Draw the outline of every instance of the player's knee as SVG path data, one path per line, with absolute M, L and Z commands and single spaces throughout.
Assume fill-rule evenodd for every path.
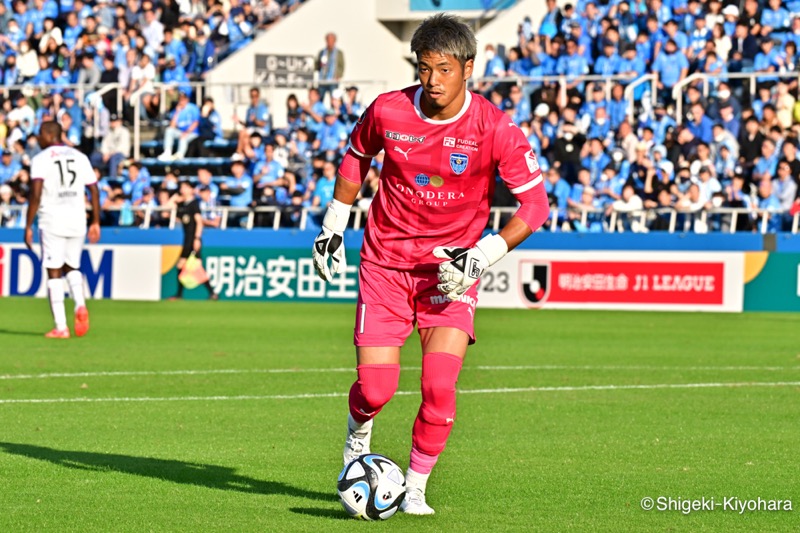
M 429 380 L 423 379 L 421 388 L 423 405 L 430 410 L 437 412 L 442 412 L 445 416 L 450 410 L 455 411 L 455 406 L 456 396 L 455 381 L 436 379 Z
M 397 389 L 397 384 L 392 385 L 385 383 L 374 383 L 369 382 L 360 384 L 360 392 L 366 404 L 373 409 L 377 409 L 382 407 L 390 401 Z
M 451 354 L 443 353 L 431 353 L 425 355 L 423 359 L 423 369 L 421 381 L 422 403 L 421 414 L 425 417 L 431 417 L 430 423 L 442 424 L 449 419 L 451 424 L 455 413 L 456 395 L 456 384 L 461 367 L 461 359 Z
M 357 384 L 360 395 L 366 405 L 373 409 L 378 409 L 385 405 L 392 398 L 398 387 L 399 379 L 399 365 L 359 365 L 358 370 L 358 374 L 359 378 Z

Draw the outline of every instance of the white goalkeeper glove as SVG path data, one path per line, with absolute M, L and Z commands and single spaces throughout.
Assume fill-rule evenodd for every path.
M 312 253 L 315 268 L 320 278 L 328 282 L 332 281 L 334 275 L 340 272 L 345 272 L 346 266 L 345 250 L 343 240 L 343 234 L 349 219 L 351 206 L 334 199 L 329 206 L 324 217 L 321 231 L 314 241 Z
M 475 284 L 486 269 L 494 264 L 507 254 L 509 248 L 506 242 L 500 235 L 488 235 L 479 241 L 474 248 L 436 247 L 433 252 L 435 257 L 448 260 L 439 265 L 438 279 L 440 283 L 437 286 L 438 290 L 453 301 L 458 300 L 469 288 Z

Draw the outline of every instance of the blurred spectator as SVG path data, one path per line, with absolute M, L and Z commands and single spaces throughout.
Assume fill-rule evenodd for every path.
M 226 178 L 219 186 L 220 194 L 226 196 L 230 205 L 234 207 L 245 207 L 249 206 L 253 198 L 253 179 L 246 171 L 244 161 L 233 161 L 231 168 L 231 176 Z
M 220 142 L 224 140 L 221 117 L 219 113 L 214 107 L 214 100 L 210 97 L 206 97 L 201 108 L 198 130 L 198 137 L 190 142 L 186 155 L 191 158 L 206 155 L 206 151 L 203 146 L 207 141 L 216 142 Z
M 259 134 L 262 138 L 270 135 L 271 129 L 271 120 L 269 108 L 265 102 L 261 100 L 259 87 L 252 87 L 250 90 L 250 104 L 246 111 L 244 120 L 239 119 L 234 113 L 233 121 L 244 128 L 239 131 L 238 142 L 235 154 L 239 159 L 253 159 L 254 156 L 249 146 L 249 140 L 251 135 L 255 133 Z
M 110 131 L 103 139 L 99 150 L 92 154 L 92 163 L 95 168 L 100 168 L 108 171 L 109 176 L 113 180 L 117 179 L 120 163 L 130 156 L 131 144 L 131 140 L 130 131 L 122 125 L 122 118 L 118 115 L 114 114 L 110 116 Z
M 336 46 L 337 36 L 332 32 L 325 35 L 325 47 L 318 53 L 316 66 L 319 76 L 320 81 L 325 82 L 339 81 L 344 75 L 345 62 L 344 53 Z M 320 84 L 323 95 L 334 87 L 332 84 Z
M 189 95 L 182 91 L 180 94 L 177 105 L 172 113 L 170 122 L 170 126 L 166 129 L 164 139 L 164 152 L 159 156 L 159 160 L 168 161 L 185 157 L 187 151 L 190 143 L 198 136 L 198 131 L 200 119 L 200 111 L 196 105 L 189 101 Z M 176 141 L 178 145 L 177 151 L 173 154 L 173 148 Z
M 0 159 L 0 185 L 11 183 L 16 180 L 19 174 L 22 169 L 22 165 L 19 161 L 12 158 L 12 153 L 8 150 L 4 150 Z
M 197 171 L 197 180 L 198 188 L 207 187 L 211 197 L 216 201 L 219 191 L 219 187 L 213 180 L 212 172 L 206 167 L 200 167 Z

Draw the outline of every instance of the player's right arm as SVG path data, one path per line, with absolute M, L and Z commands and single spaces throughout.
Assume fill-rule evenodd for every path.
M 379 104 L 377 100 L 371 104 L 358 121 L 350 137 L 350 145 L 337 172 L 333 199 L 327 210 L 323 220 L 322 230 L 315 240 L 312 250 L 314 264 L 318 274 L 323 280 L 331 281 L 336 273 L 346 271 L 346 261 L 343 235 L 348 223 L 352 206 L 356 199 L 369 169 L 373 157 L 383 149 L 382 137 L 378 129 L 377 108 Z
M 24 236 L 24 241 L 27 248 L 31 251 L 33 251 L 33 224 L 40 205 L 42 189 L 43 189 L 43 179 L 32 179 L 30 192 L 29 203 L 27 213 L 26 224 Z

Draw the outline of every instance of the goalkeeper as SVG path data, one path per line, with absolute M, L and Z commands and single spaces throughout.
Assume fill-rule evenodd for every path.
M 374 418 L 395 393 L 399 377 L 400 349 L 417 324 L 422 346 L 422 402 L 413 426 L 410 465 L 406 475 L 406 497 L 400 509 L 410 514 L 434 514 L 425 494 L 428 477 L 447 441 L 456 413 L 455 386 L 468 345 L 474 343 L 473 317 L 477 299 L 477 282 L 483 273 L 536 230 L 549 217 L 549 205 L 538 163 L 523 133 L 502 111 L 479 95 L 467 91 L 466 82 L 472 74 L 477 43 L 470 27 L 453 16 L 438 13 L 422 22 L 411 39 L 412 52 L 416 54 L 420 84 L 379 96 L 364 113 L 351 134 L 350 146 L 338 170 L 333 199 L 325 215 L 322 230 L 313 245 L 314 264 L 320 276 L 328 281 L 346 268 L 343 235 L 353 203 L 375 155 L 385 152 L 379 188 L 370 208 L 362 246 L 354 340 L 356 346 L 358 378 L 350 390 L 348 428 L 343 457 L 345 463 L 369 451 Z M 499 233 L 480 238 L 487 224 L 495 180 L 498 173 L 521 204 L 517 213 Z

